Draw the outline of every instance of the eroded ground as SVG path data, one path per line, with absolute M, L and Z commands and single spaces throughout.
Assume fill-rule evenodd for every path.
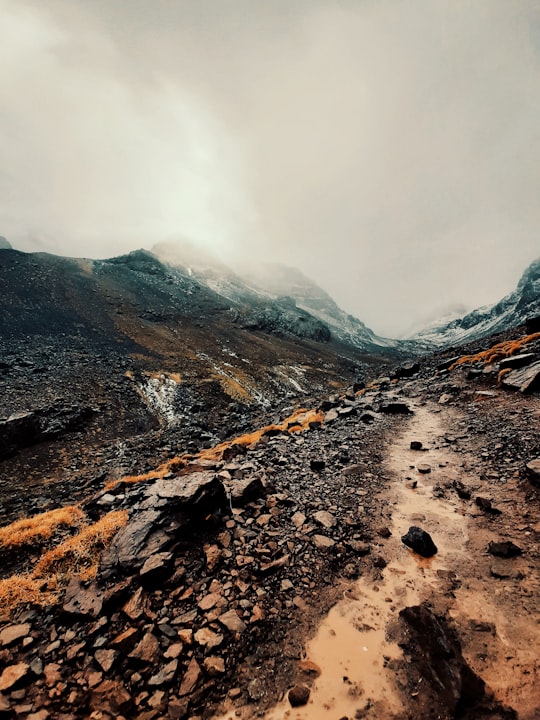
M 305 656 L 321 673 L 312 683 L 308 705 L 292 709 L 287 696 L 264 716 L 267 720 L 310 720 L 364 717 L 381 720 L 409 716 L 431 717 L 430 708 L 423 703 L 421 684 L 411 685 L 403 650 L 398 644 L 394 629 L 401 609 L 427 602 L 438 615 L 447 617 L 456 630 L 467 664 L 486 683 L 488 695 L 493 695 L 492 717 L 501 717 L 512 708 L 518 718 L 533 720 L 540 712 L 538 695 L 540 634 L 539 513 L 537 493 L 523 476 L 523 467 L 506 446 L 507 455 L 498 464 L 495 450 L 502 451 L 508 439 L 515 442 L 518 434 L 526 445 L 528 434 L 534 445 L 539 416 L 537 399 L 519 399 L 496 390 L 493 395 L 470 395 L 466 401 L 445 406 L 416 396 L 415 413 L 386 450 L 381 468 L 388 485 L 380 499 L 384 504 L 390 537 L 378 542 L 386 567 L 379 572 L 371 568 L 357 581 L 343 585 L 342 598 L 318 626 L 314 637 L 306 643 Z M 400 539 L 412 524 L 429 531 L 439 550 L 433 558 L 425 559 L 408 549 Z M 512 559 L 498 558 L 487 552 L 489 542 L 512 540 L 524 553 Z M 482 511 L 474 501 L 478 497 L 491 500 L 493 511 Z M 480 434 L 469 431 L 470 421 L 483 426 Z M 241 708 L 241 717 L 253 717 L 253 707 Z M 410 450 L 411 441 L 422 442 L 422 450 Z M 410 385 L 414 395 L 418 392 L 416 385 Z
M 142 533 L 141 509 L 154 511 L 158 530 L 130 554 L 126 542 L 103 562 L 94 582 L 71 588 L 70 604 L 48 609 L 21 606 L 3 626 L 24 625 L 19 639 L 5 643 L 0 658 L 5 665 L 26 667 L 18 682 L 2 685 L 1 707 L 7 717 L 76 718 L 265 717 L 269 720 L 450 718 L 533 719 L 538 717 L 539 577 L 540 508 L 537 488 L 525 474 L 525 464 L 539 455 L 539 398 L 508 392 L 489 380 L 467 380 L 465 369 L 438 376 L 429 365 L 414 380 L 382 381 L 363 393 L 335 397 L 324 406 L 325 422 L 304 433 L 282 432 L 268 434 L 233 458 L 208 461 L 189 477 L 203 479 L 227 501 L 205 512 L 196 525 L 171 528 L 158 490 L 175 476 L 118 485 L 93 499 L 92 512 L 126 511 Z M 431 534 L 439 552 L 431 559 L 423 559 L 404 546 L 400 538 L 414 524 Z M 287 692 L 298 684 L 310 690 L 308 704 L 292 709 Z M 499 557 L 490 544 L 510 541 L 519 549 L 514 557 Z M 235 491 L 258 479 L 259 491 L 235 501 Z M 101 602 L 99 611 L 75 609 L 84 601 Z M 148 560 L 155 564 L 150 574 L 141 567 Z M 422 450 L 411 450 L 411 440 L 422 443 Z

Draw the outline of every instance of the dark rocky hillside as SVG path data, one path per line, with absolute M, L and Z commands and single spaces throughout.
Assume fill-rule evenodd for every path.
M 374 372 L 385 358 L 367 356 L 352 346 L 335 342 L 325 324 L 287 302 L 231 302 L 179 269 L 162 264 L 153 254 L 142 251 L 104 261 L 77 260 L 44 254 L 28 254 L 7 249 L 0 252 L 0 376 L 3 434 L 0 440 L 0 480 L 3 496 L 0 519 L 45 507 L 84 491 L 84 487 L 116 473 L 134 472 L 151 465 L 169 452 L 198 450 L 252 427 L 256 423 L 312 401 L 323 393 Z M 93 474 L 81 471 L 98 452 L 100 457 Z M 13 478 L 25 475 L 26 491 L 21 494 Z M 44 494 L 31 489 L 42 487 L 46 477 L 48 489 Z
M 336 339 L 331 327 L 292 298 L 218 292 L 188 268 L 166 264 L 144 250 L 100 262 L 4 250 L 0 254 L 0 392 L 0 718 L 36 720 L 192 720 L 365 718 L 369 720 L 535 720 L 539 716 L 540 472 L 540 330 L 525 325 L 425 356 L 368 355 Z
M 316 717 L 363 717 L 369 720 L 442 719 L 534 720 L 538 712 L 538 609 L 540 541 L 539 385 L 522 383 L 522 373 L 540 378 L 540 335 L 524 336 L 522 330 L 462 349 L 461 363 L 447 354 L 394 368 L 389 376 L 321 398 L 314 409 L 192 455 L 145 463 L 136 477 L 105 472 L 99 492 L 88 491 L 81 503 L 62 507 L 1 529 L 0 712 L 6 718 L 75 720 L 79 718 L 189 718 Z M 139 456 L 154 454 L 149 437 Z M 81 479 L 95 467 L 87 456 Z

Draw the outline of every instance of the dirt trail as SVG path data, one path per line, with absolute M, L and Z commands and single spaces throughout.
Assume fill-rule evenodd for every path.
M 472 447 L 467 447 L 465 435 L 458 448 L 446 441 L 450 428 L 455 428 L 460 419 L 449 409 L 432 404 L 417 407 L 406 429 L 391 444 L 384 469 L 390 480 L 385 499 L 391 512 L 390 536 L 384 542 L 385 568 L 344 588 L 343 599 L 328 614 L 306 647 L 306 657 L 322 670 L 312 685 L 308 705 L 292 709 L 287 697 L 265 715 L 265 720 L 321 720 L 357 717 L 380 720 L 400 717 L 407 708 L 414 709 L 417 693 L 397 682 L 396 669 L 404 663 L 401 649 L 391 641 L 393 623 L 402 608 L 428 600 L 442 613 L 453 618 L 468 665 L 489 685 L 497 700 L 514 708 L 522 720 L 533 720 L 540 711 L 534 687 L 539 678 L 538 651 L 540 644 L 539 616 L 533 617 L 539 584 L 538 574 L 520 558 L 511 561 L 511 576 L 502 582 L 494 577 L 490 564 L 494 559 L 486 554 L 487 543 L 499 535 L 471 501 L 461 499 L 452 487 L 455 480 L 480 491 L 483 483 Z M 412 524 L 428 531 L 440 551 L 427 561 L 409 550 L 399 540 Z M 502 504 L 517 490 L 511 483 L 497 487 L 498 496 L 491 493 L 495 505 Z M 515 525 L 514 516 L 498 522 L 497 531 L 509 532 Z M 243 708 L 222 718 L 253 717 L 253 708 Z M 422 450 L 410 450 L 411 440 L 422 442 Z

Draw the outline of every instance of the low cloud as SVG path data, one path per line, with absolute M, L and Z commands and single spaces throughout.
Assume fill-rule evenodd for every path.
M 463 0 L 396 3 L 389 0 L 269 2 L 153 1 L 108 2 L 0 0 L 0 232 L 21 249 L 40 249 L 72 255 L 107 256 L 181 235 L 233 262 L 236 257 L 294 263 L 328 290 L 338 302 L 380 333 L 395 335 L 459 302 L 471 308 L 497 299 L 515 285 L 523 268 L 538 255 L 540 163 L 540 10 L 534 1 L 479 0 L 472 4 Z

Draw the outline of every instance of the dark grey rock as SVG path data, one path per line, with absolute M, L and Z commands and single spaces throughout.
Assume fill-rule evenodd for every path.
M 150 583 L 154 583 L 165 578 L 169 572 L 173 558 L 173 554 L 170 552 L 161 552 L 153 555 L 148 558 L 143 565 L 140 571 L 140 577 L 142 582 L 146 584 Z
M 397 401 L 389 401 L 381 404 L 380 409 L 379 407 L 380 412 L 387 414 L 413 414 L 413 410 L 405 402 Z
M 459 498 L 465 500 L 471 500 L 471 492 L 460 480 L 456 480 L 453 482 L 453 486 L 457 493 Z
M 418 606 L 408 607 L 400 611 L 399 615 L 402 626 L 403 636 L 399 642 L 408 661 L 407 670 L 416 685 L 422 681 L 423 701 L 430 710 L 430 717 L 455 717 L 458 707 L 461 713 L 464 709 L 473 707 L 483 699 L 485 686 L 483 681 L 473 673 L 463 657 L 460 645 L 455 633 L 443 617 L 436 616 L 426 603 Z M 478 717 L 481 715 L 467 714 L 467 717 Z
M 502 359 L 499 363 L 499 367 L 501 370 L 506 368 L 517 369 L 524 367 L 531 364 L 538 356 L 534 353 L 525 353 L 517 355 Z
M 511 541 L 490 541 L 487 547 L 488 552 L 492 555 L 504 558 L 511 558 L 522 554 L 522 549 L 520 548 Z
M 255 476 L 244 479 L 234 480 L 230 482 L 231 494 L 231 500 L 233 507 L 241 507 L 262 497 L 265 495 L 265 488 L 260 477 Z
M 490 499 L 479 496 L 475 498 L 475 504 L 483 511 L 489 514 L 496 515 L 500 515 L 501 511 L 497 508 L 493 507 L 492 502 Z
M 418 373 L 420 369 L 420 364 L 416 362 L 405 364 L 397 368 L 393 374 L 392 377 L 396 379 L 405 378 L 411 377 Z
M 438 551 L 429 533 L 417 526 L 411 526 L 408 531 L 401 539 L 404 544 L 420 555 L 427 558 L 431 557 L 437 553 Z

